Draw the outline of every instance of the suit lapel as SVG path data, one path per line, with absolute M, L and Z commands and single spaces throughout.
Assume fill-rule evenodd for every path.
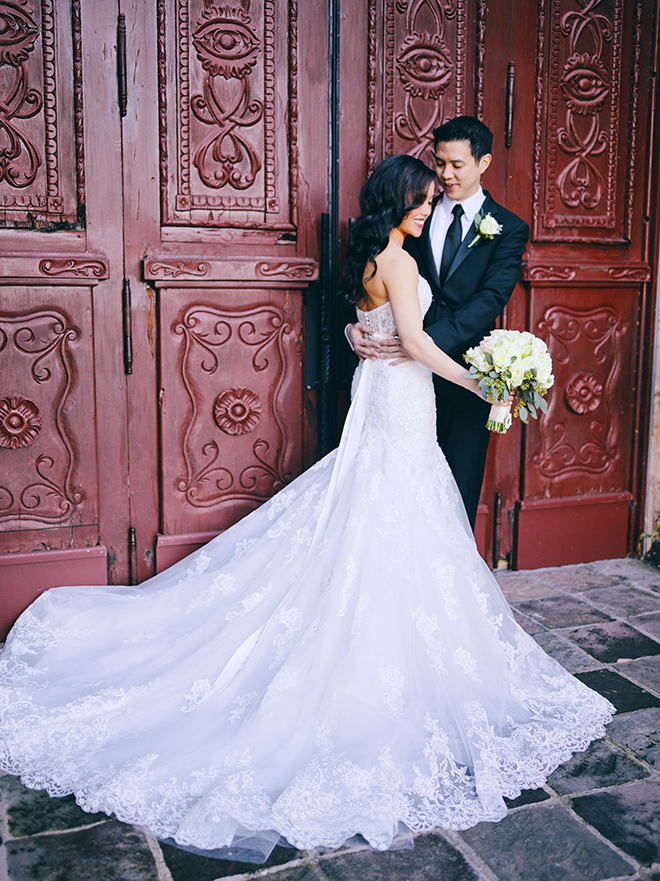
M 473 240 L 476 234 L 476 228 L 474 220 L 461 243 L 452 263 L 446 278 L 445 283 L 471 253 L 477 253 L 480 243 L 478 242 L 470 248 L 470 244 Z M 497 212 L 497 204 L 492 198 L 489 193 L 486 193 L 484 201 L 478 213 L 483 217 L 488 213 L 495 215 Z

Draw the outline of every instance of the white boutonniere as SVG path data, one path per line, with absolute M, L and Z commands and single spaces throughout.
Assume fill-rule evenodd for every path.
M 468 246 L 470 248 L 478 242 L 481 237 L 485 238 L 492 239 L 497 235 L 501 234 L 503 226 L 497 222 L 490 212 L 483 216 L 477 213 L 474 220 L 477 233 Z

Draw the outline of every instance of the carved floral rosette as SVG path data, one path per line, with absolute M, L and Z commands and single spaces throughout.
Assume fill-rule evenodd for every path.
M 0 447 L 8 449 L 15 449 L 28 446 L 36 440 L 42 427 L 42 420 L 37 406 L 31 401 L 19 396 L 11 396 L 0 399 Z
M 246 388 L 232 388 L 219 395 L 214 405 L 214 418 L 219 428 L 228 434 L 239 435 L 253 431 L 258 425 L 261 419 L 262 405 L 256 393 Z
M 603 387 L 593 373 L 583 372 L 575 375 L 567 385 L 564 392 L 567 405 L 576 414 L 585 415 L 594 411 L 600 405 Z

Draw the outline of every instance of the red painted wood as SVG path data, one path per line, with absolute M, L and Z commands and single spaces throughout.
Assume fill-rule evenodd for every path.
M 0 230 L 0 287 L 3 327 L 41 328 L 33 346 L 41 346 L 48 309 L 74 334 L 44 361 L 52 376 L 41 382 L 31 374 L 30 355 L 9 344 L 0 352 L 1 397 L 19 397 L 36 407 L 41 423 L 30 443 L 0 450 L 0 544 L 4 553 L 102 544 L 113 583 L 145 578 L 196 542 L 190 535 L 215 533 L 256 505 L 315 459 L 315 392 L 305 388 L 303 291 L 317 277 L 320 215 L 327 207 L 327 6 L 290 0 L 276 4 L 254 1 L 247 12 L 256 41 L 248 72 L 215 76 L 203 63 L 202 1 L 125 2 L 130 77 L 126 117 L 120 122 L 116 91 L 116 7 L 56 0 L 54 21 L 37 9 L 40 31 L 23 73 L 45 102 L 35 115 L 13 121 L 43 157 L 33 181 L 20 188 L 0 180 L 0 220 L 16 224 Z M 642 502 L 653 283 L 657 268 L 645 217 L 653 217 L 653 180 L 645 171 L 658 150 L 648 141 L 649 87 L 654 35 L 650 4 L 601 0 L 598 11 L 613 24 L 613 37 L 602 44 L 576 45 L 561 18 L 580 11 L 571 0 L 545 4 L 459 0 L 451 10 L 439 0 L 408 6 L 393 1 L 360 0 L 343 11 L 341 86 L 340 227 L 342 249 L 367 169 L 388 152 L 405 151 L 428 158 L 433 124 L 462 111 L 482 116 L 495 133 L 494 159 L 483 184 L 534 227 L 525 272 L 506 312 L 505 325 L 546 334 L 559 363 L 547 419 L 493 440 L 477 526 L 478 545 L 490 560 L 495 493 L 502 495 L 501 553 L 520 564 L 529 558 L 567 562 L 563 530 L 575 498 L 600 509 L 600 532 L 620 551 L 628 526 L 620 493 Z M 210 87 L 221 105 L 249 82 L 260 111 L 236 127 L 247 158 L 231 182 L 209 148 L 221 129 L 196 98 Z M 581 147 L 591 168 L 578 205 L 566 205 L 572 154 L 565 139 L 584 138 L 592 122 L 603 135 L 603 151 Z M 46 493 L 29 511 L 16 508 L 40 457 L 40 467 L 71 506 L 48 518 Z M 219 357 L 211 370 L 187 320 L 203 320 L 230 326 L 232 337 L 210 348 Z M 123 373 L 122 279 L 132 286 L 133 374 Z M 596 97 L 580 95 L 574 56 L 588 56 L 593 76 L 611 84 Z M 513 60 L 516 74 L 512 147 L 503 146 L 506 71 Z M 216 448 L 218 473 L 257 478 L 239 492 L 203 481 Z M 254 338 L 240 330 L 249 312 L 256 334 L 272 334 L 263 371 L 256 366 Z M 236 399 L 261 408 L 252 430 L 237 433 Z M 55 52 L 55 86 L 43 77 L 44 46 Z M 137 534 L 137 571 L 129 572 L 128 529 Z M 29 570 L 25 580 L 25 603 L 41 589 Z M 605 428 L 605 458 L 596 463 L 600 421 Z M 57 108 L 53 129 L 45 125 L 46 103 Z M 562 431 L 573 453 L 553 450 Z M 581 555 L 602 552 L 586 535 Z M 603 179 L 598 199 L 593 181 Z
M 207 40 L 213 24 L 202 0 L 187 4 L 166 0 L 149 6 L 135 0 L 125 7 L 132 78 L 124 126 L 125 263 L 133 294 L 134 372 L 128 381 L 131 521 L 136 530 L 140 581 L 161 566 L 168 536 L 179 546 L 191 532 L 217 532 L 262 502 L 314 459 L 313 414 L 305 401 L 302 291 L 318 274 L 317 228 L 325 202 L 325 156 L 323 138 L 327 124 L 315 82 L 326 77 L 324 53 L 307 56 L 304 77 L 298 69 L 298 27 L 322 42 L 326 23 L 322 9 L 298 9 L 298 3 L 253 3 L 247 13 L 256 43 L 240 71 L 232 63 L 205 64 L 209 52 L 216 51 Z M 234 133 L 244 160 L 232 167 L 230 141 L 219 139 L 223 125 L 215 112 L 249 88 L 251 112 L 235 120 Z M 211 17 L 222 28 L 232 27 L 218 6 Z M 200 102 L 204 92 L 214 94 L 213 107 Z M 306 141 L 302 149 L 299 127 L 304 125 Z
M 1 397 L 8 401 L 2 412 L 4 446 L 0 445 L 0 604 L 6 624 L 46 587 L 64 583 L 107 583 L 108 572 L 116 578 L 126 557 L 126 496 L 125 413 L 122 388 L 121 285 L 122 244 L 119 127 L 112 53 L 117 14 L 109 7 L 59 1 L 35 8 L 38 34 L 24 46 L 28 64 L 21 68 L 22 52 L 2 54 L 2 88 L 8 88 L 14 73 L 27 79 L 32 113 L 17 113 L 12 121 L 21 145 L 15 174 L 4 174 L 0 184 L 0 255 Z M 30 155 L 38 157 L 38 172 L 29 180 Z
M 484 182 L 506 205 L 529 221 L 532 231 L 522 283 L 516 290 L 505 315 L 506 326 L 529 329 L 547 338 L 556 361 L 557 386 L 549 393 L 550 413 L 523 431 L 519 426 L 491 446 L 482 500 L 490 505 L 497 491 L 503 496 L 502 553 L 526 561 L 526 543 L 555 564 L 572 561 L 576 555 L 565 541 L 564 499 L 608 493 L 613 515 L 602 515 L 597 542 L 586 539 L 580 557 L 601 553 L 603 543 L 622 552 L 631 550 L 636 537 L 613 492 L 630 492 L 641 503 L 644 441 L 638 427 L 647 420 L 648 400 L 642 396 L 650 365 L 639 362 L 642 329 L 649 309 L 647 289 L 654 261 L 645 245 L 645 216 L 653 213 L 643 184 L 651 154 L 645 121 L 650 94 L 648 87 L 654 22 L 651 5 L 610 0 L 599 4 L 599 28 L 611 25 L 612 39 L 591 41 L 596 32 L 564 26 L 567 21 L 579 22 L 583 14 L 571 0 L 559 0 L 549 5 L 515 4 L 515 14 L 487 17 L 484 29 L 483 116 L 495 134 L 494 158 Z M 504 148 L 504 85 L 509 61 L 515 63 L 516 81 L 512 147 Z M 549 499 L 543 518 L 528 516 L 526 504 L 533 499 Z M 575 66 L 580 56 L 593 74 L 589 96 Z M 588 131 L 598 134 L 600 147 L 588 140 Z
M 0 589 L 2 600 L 0 604 L 0 641 L 2 641 L 20 613 L 44 590 L 61 585 L 95 585 L 107 583 L 107 552 L 104 546 L 32 552 L 0 555 Z
M 179 289 L 162 289 L 161 322 L 161 385 L 163 392 L 161 407 L 161 433 L 164 448 L 162 493 L 163 519 L 166 534 L 186 533 L 224 528 L 271 496 L 302 470 L 302 415 L 301 298 L 298 292 L 285 290 Z
M 627 537 L 632 497 L 631 493 L 615 493 L 596 496 L 527 501 L 520 502 L 517 507 L 517 546 L 514 561 L 515 569 L 532 569 L 557 565 L 557 559 L 561 560 L 562 565 L 623 557 L 627 552 Z
M 480 503 L 478 507 L 474 531 L 475 538 L 480 554 L 485 557 L 487 551 L 488 543 L 486 529 L 487 531 L 488 517 L 489 512 L 486 504 Z
M 3 378 L 0 406 L 0 452 L 2 464 L 0 526 L 0 549 L 5 552 L 34 549 L 34 535 L 26 540 L 24 531 L 38 531 L 41 542 L 53 547 L 61 542 L 68 546 L 77 541 L 79 531 L 98 521 L 99 496 L 97 474 L 95 420 L 89 416 L 95 412 L 91 290 L 87 286 L 62 288 L 6 286 L 3 291 L 3 309 L 0 315 L 0 338 L 5 342 L 0 353 L 0 374 Z
M 158 535 L 156 539 L 156 571 L 160 572 L 197 550 L 219 534 L 218 532 L 199 532 L 197 533 L 170 535 Z

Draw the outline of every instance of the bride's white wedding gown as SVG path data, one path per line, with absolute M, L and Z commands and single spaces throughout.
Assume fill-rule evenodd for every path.
M 394 836 L 441 826 L 456 830 L 505 816 L 504 798 L 541 785 L 551 771 L 600 735 L 614 710 L 610 703 L 567 673 L 518 626 L 489 569 L 479 556 L 453 479 L 435 438 L 435 405 L 431 373 L 416 361 L 392 368 L 386 361 L 367 361 L 356 372 L 353 402 L 340 447 L 247 517 L 188 558 L 138 587 L 62 587 L 46 592 L 18 619 L 0 659 L 0 768 L 55 796 L 73 792 L 84 810 L 112 812 L 122 821 L 146 825 L 159 837 L 189 846 L 244 859 L 263 859 L 281 835 L 298 848 L 336 847 L 358 833 L 377 849 L 390 848 Z M 359 318 L 385 337 L 395 334 L 391 308 L 388 303 Z M 419 283 L 423 311 L 432 299 L 427 283 Z

